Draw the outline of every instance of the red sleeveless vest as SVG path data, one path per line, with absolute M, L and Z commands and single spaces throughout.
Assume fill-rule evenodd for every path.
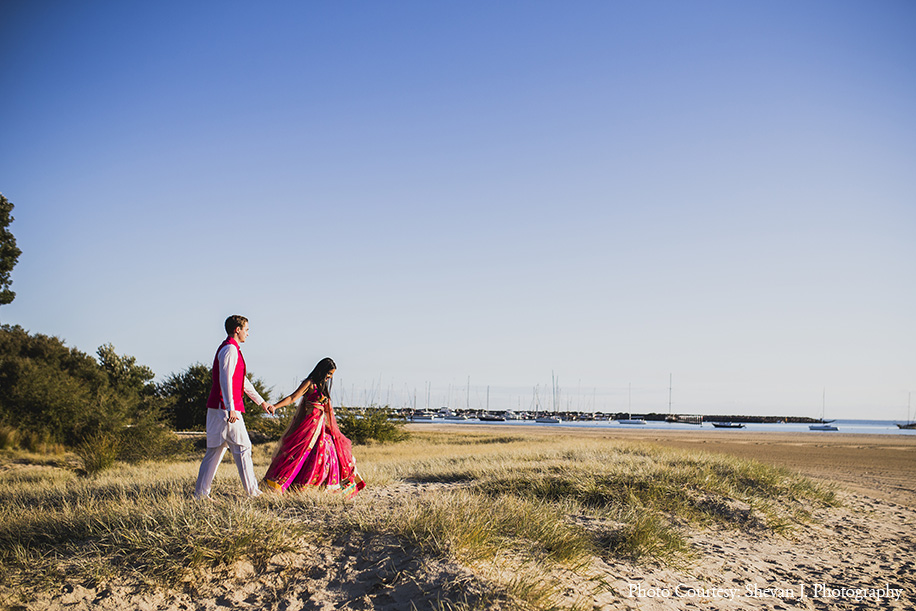
M 238 343 L 234 338 L 228 337 L 219 347 L 215 356 L 211 372 L 212 383 L 211 390 L 207 403 L 207 409 L 226 409 L 219 381 L 219 366 L 218 362 L 219 352 L 228 344 L 234 345 L 238 350 L 238 359 L 235 370 L 232 374 L 232 385 L 233 401 L 236 411 L 244 412 L 243 390 L 246 373 L 246 365 Z

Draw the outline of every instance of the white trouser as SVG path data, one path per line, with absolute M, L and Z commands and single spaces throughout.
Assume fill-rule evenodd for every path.
M 241 413 L 238 413 L 238 420 L 234 423 L 229 424 L 227 411 L 220 409 L 207 409 L 207 429 L 208 447 L 200 468 L 195 488 L 195 497 L 204 498 L 209 496 L 213 479 L 226 450 L 230 450 L 236 464 L 243 487 L 249 496 L 258 496 L 260 492 L 254 471 L 251 453 L 251 444 Z

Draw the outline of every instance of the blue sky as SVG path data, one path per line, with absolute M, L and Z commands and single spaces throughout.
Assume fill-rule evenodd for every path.
M 906 418 L 908 393 L 916 389 L 916 9 L 912 2 L 270 2 L 55 2 L 7 0 L 0 5 L 0 191 L 16 205 L 12 230 L 23 253 L 12 275 L 16 301 L 0 310 L 0 321 L 59 337 L 90 354 L 107 341 L 163 376 L 212 359 L 226 315 L 242 312 L 252 323 L 245 354 L 252 372 L 286 393 L 325 355 L 338 361 L 337 400 L 344 403 L 381 402 L 483 407 L 489 387 L 491 409 L 528 408 L 535 392 L 548 404 L 554 375 L 564 409 L 667 411 L 670 379 L 674 412 L 819 415 L 824 392 L 828 416 Z

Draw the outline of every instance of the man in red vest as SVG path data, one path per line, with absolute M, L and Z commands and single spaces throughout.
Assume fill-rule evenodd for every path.
M 263 399 L 246 376 L 246 365 L 239 346 L 248 338 L 248 319 L 239 315 L 233 315 L 226 319 L 225 328 L 228 336 L 218 349 L 213 363 L 211 392 L 207 402 L 207 450 L 199 471 L 195 492 L 196 498 L 208 498 L 215 474 L 227 448 L 232 452 L 244 489 L 249 496 L 258 496 L 260 492 L 254 472 L 251 454 L 252 445 L 242 416 L 244 412 L 243 393 L 269 413 L 274 413 L 274 406 Z

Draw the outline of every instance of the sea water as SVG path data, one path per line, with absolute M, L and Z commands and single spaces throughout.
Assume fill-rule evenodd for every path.
M 847 433 L 854 434 L 916 435 L 916 430 L 899 429 L 896 425 L 896 421 L 884 420 L 837 420 L 831 423 L 839 431 L 810 431 L 808 423 L 745 423 L 745 428 L 735 429 L 714 428 L 710 422 L 705 422 L 701 425 L 694 425 L 679 423 L 670 423 L 662 421 L 648 421 L 643 425 L 621 424 L 613 420 L 607 421 L 572 421 L 557 423 L 538 423 L 528 420 L 493 421 L 463 420 L 457 421 L 434 418 L 435 423 L 493 425 L 510 427 L 523 426 L 572 428 L 596 428 L 642 430 L 652 429 L 674 431 L 705 431 L 711 434 L 724 435 L 739 435 L 743 433 L 754 432 L 794 433 L 809 432 L 813 434 L 826 435 Z

